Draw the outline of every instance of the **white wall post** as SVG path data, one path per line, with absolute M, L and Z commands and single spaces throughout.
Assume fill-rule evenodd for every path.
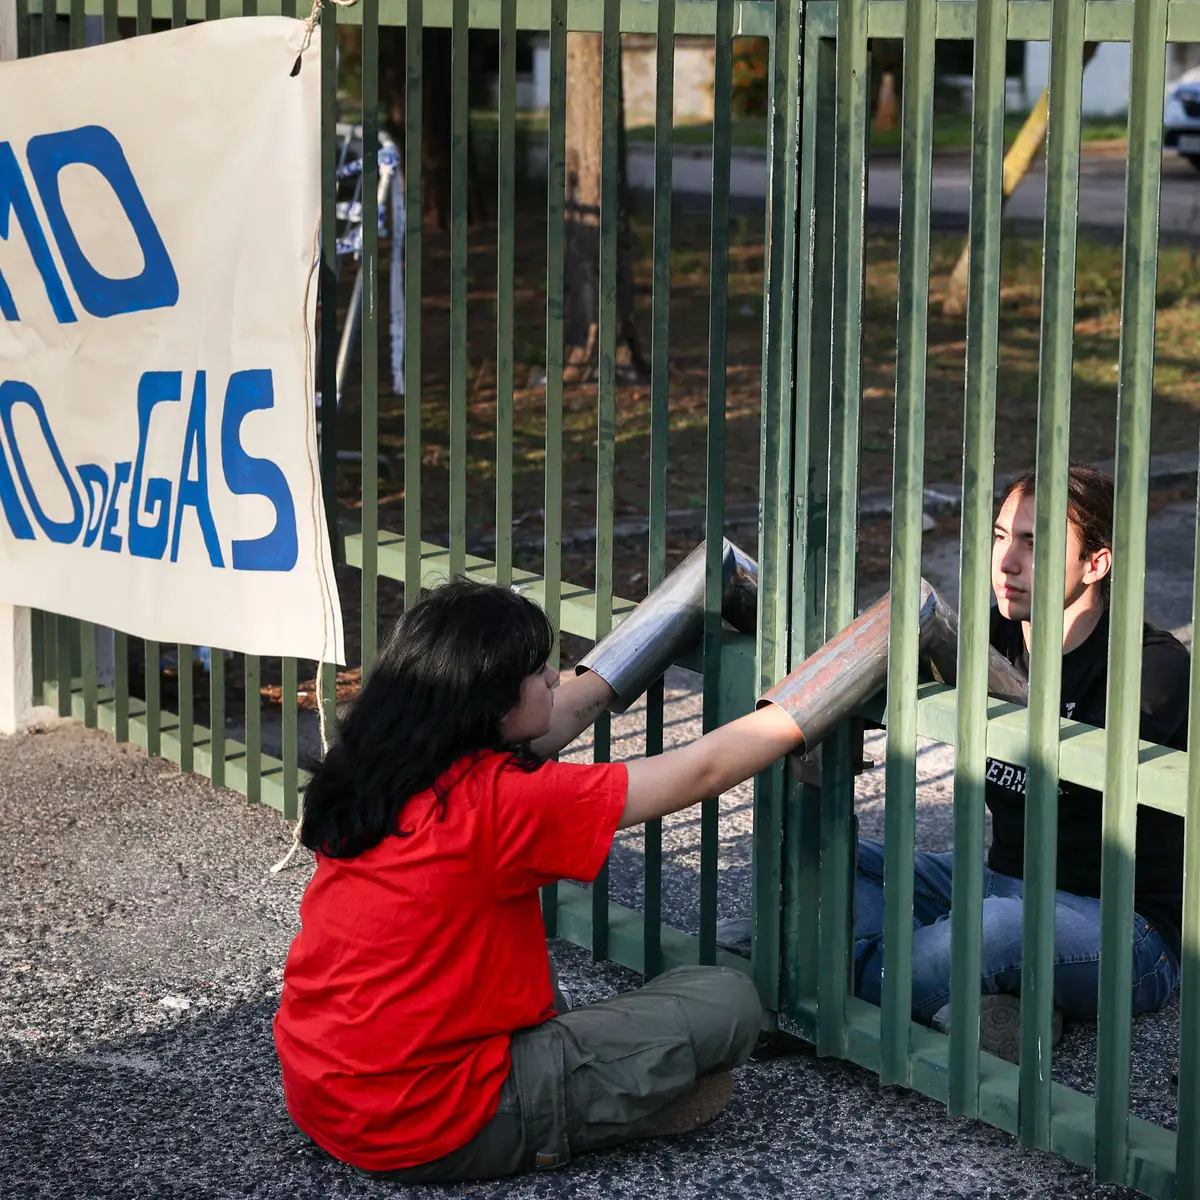
M 16 0 L 0 0 L 0 61 L 17 58 L 17 17 Z
M 0 604 L 0 735 L 17 732 L 28 721 L 33 705 L 33 695 L 31 615 L 29 608 Z
M 32 645 L 30 611 L 26 608 L 0 604 L 0 734 L 13 733 L 25 723 L 32 708 Z M 15 59 L 17 55 L 17 15 L 16 0 L 0 0 L 0 61 Z

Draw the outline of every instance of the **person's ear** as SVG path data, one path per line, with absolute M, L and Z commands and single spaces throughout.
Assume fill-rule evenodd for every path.
M 1089 556 L 1088 563 L 1083 576 L 1083 582 L 1088 585 L 1098 583 L 1110 574 L 1112 567 L 1112 552 L 1110 548 L 1104 547 Z

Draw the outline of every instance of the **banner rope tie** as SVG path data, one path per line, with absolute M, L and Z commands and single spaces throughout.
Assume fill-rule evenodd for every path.
M 309 47 L 311 43 L 314 29 L 319 19 L 325 0 L 313 0 L 313 5 L 309 17 L 304 20 L 304 37 L 296 60 L 290 73 L 290 77 L 296 77 L 300 72 L 303 54 Z M 359 0 L 328 0 L 337 7 L 350 7 L 356 4 Z
M 319 466 L 313 459 L 312 450 L 315 440 L 315 431 L 309 423 L 315 416 L 315 389 L 311 391 L 315 367 L 308 315 L 312 284 L 320 264 L 320 219 L 314 227 L 309 273 L 306 280 L 302 311 L 302 325 L 305 348 L 305 409 L 308 432 L 306 442 L 311 477 L 313 485 L 311 493 L 317 530 L 323 527 L 317 499 L 321 494 Z M 314 695 L 317 708 L 322 756 L 328 753 L 329 735 L 322 685 L 326 664 L 325 660 L 329 645 L 329 623 L 323 590 L 321 599 L 324 616 L 322 653 L 314 679 Z M 270 867 L 270 873 L 277 874 L 287 866 L 302 846 L 300 838 L 303 817 L 301 813 L 294 826 L 291 845 L 285 856 Z M 323 564 L 319 537 L 313 545 L 318 577 L 323 573 Z M 322 0 L 314 0 L 313 20 L 319 10 Z M 335 670 L 334 694 L 336 706 L 336 674 Z M 344 5 L 348 0 L 333 0 Z M 288 697 L 280 697 L 285 704 Z

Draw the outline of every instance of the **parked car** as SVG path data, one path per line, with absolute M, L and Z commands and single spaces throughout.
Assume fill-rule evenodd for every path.
M 1176 151 L 1200 171 L 1200 67 L 1193 67 L 1186 72 L 1167 89 L 1164 116 L 1164 148 Z

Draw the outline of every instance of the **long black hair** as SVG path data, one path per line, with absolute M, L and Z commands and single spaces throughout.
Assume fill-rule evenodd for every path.
M 549 620 L 538 606 L 508 588 L 457 580 L 431 591 L 399 619 L 370 672 L 365 686 L 339 724 L 337 738 L 322 761 L 314 765 L 306 789 L 300 840 L 307 847 L 332 857 L 351 858 L 374 847 L 391 834 L 403 836 L 400 812 L 410 798 L 434 786 L 456 761 L 479 751 L 510 749 L 516 765 L 532 771 L 541 763 L 527 748 L 502 746 L 500 721 L 519 703 L 523 681 L 547 664 L 555 639 Z

